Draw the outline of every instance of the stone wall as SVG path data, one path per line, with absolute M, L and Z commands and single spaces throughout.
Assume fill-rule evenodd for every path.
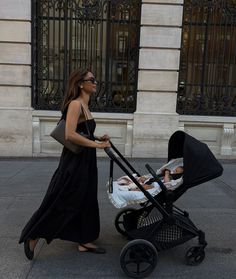
M 236 159 L 236 135 L 235 131 L 236 125 L 236 117 L 205 116 L 181 115 L 179 119 L 179 129 L 184 131 L 188 133 L 199 140 L 207 144 L 216 157 L 220 159 Z
M 93 113 L 93 117 L 95 118 L 96 122 L 96 128 L 95 135 L 100 136 L 104 134 L 107 134 L 111 136 L 112 141 L 119 150 L 123 154 L 128 157 L 132 157 L 132 147 L 133 125 L 133 114 L 107 113 Z M 62 146 L 49 136 L 50 134 L 53 128 L 54 128 L 60 117 L 60 112 L 50 111 L 33 111 L 33 156 L 59 156 L 62 149 Z M 102 150 L 97 150 L 98 156 L 106 156 L 106 153 Z
M 217 158 L 236 158 L 236 135 L 235 131 L 236 117 L 214 117 L 177 115 L 176 110 L 176 104 L 181 37 L 181 32 L 183 5 L 183 0 L 142 0 L 139 68 L 137 100 L 137 111 L 133 114 L 93 113 L 97 123 L 96 135 L 108 133 L 119 150 L 127 157 L 167 157 L 167 149 L 168 141 L 172 133 L 178 129 L 183 130 L 200 140 L 206 142 Z M 50 137 L 50 133 L 60 117 L 60 112 L 46 111 L 36 111 L 31 108 L 31 0 L 0 0 L 0 115 L 1 119 L 0 126 L 0 156 L 59 156 L 62 147 Z M 105 156 L 103 151 L 98 150 L 98 156 Z
M 29 0 L 1 0 L 0 5 L 0 116 L 1 120 L 0 125 L 0 156 L 32 156 L 32 125 L 31 92 L 31 45 L 31 9 Z

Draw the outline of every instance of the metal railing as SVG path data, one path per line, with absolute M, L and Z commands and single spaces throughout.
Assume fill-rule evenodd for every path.
M 181 52 L 178 93 L 177 108 L 178 113 L 183 114 L 232 116 L 236 115 L 236 14 L 236 0 L 197 0 L 184 1 L 184 8 Z
M 32 0 L 32 105 L 35 109 L 58 110 L 60 106 L 64 93 L 69 73 L 74 69 L 80 67 L 90 68 L 93 72 L 98 80 L 97 92 L 93 97 L 91 101 L 91 111 L 116 112 L 134 112 L 136 108 L 137 79 L 139 48 L 140 19 L 141 1 L 119 0 L 105 0 L 101 1 L 95 0 Z

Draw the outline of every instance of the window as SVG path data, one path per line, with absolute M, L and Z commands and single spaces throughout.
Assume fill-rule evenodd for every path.
M 32 56 L 33 62 L 32 71 L 33 87 L 32 85 L 33 106 L 35 109 L 58 110 L 62 100 L 66 85 L 69 73 L 74 69 L 80 67 L 91 68 L 98 81 L 97 92 L 91 101 L 91 111 L 116 112 L 134 112 L 136 108 L 136 102 L 139 40 L 140 24 L 140 17 L 141 1 L 108 0 L 104 1 L 93 0 L 42 0 L 32 2 L 33 11 L 32 24 Z
M 224 0 L 204 1 L 189 0 L 184 2 L 184 9 L 181 52 L 179 82 L 177 105 L 177 112 L 181 114 L 209 115 L 232 116 L 236 115 L 236 14 L 236 0 L 222 1 Z

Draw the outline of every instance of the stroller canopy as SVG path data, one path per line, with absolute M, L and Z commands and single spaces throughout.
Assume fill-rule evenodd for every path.
M 178 131 L 173 134 L 169 140 L 168 151 L 168 162 L 172 159 L 179 158 L 183 157 L 184 169 L 183 183 L 185 187 L 189 188 L 208 181 L 217 177 L 221 175 L 223 171 L 223 168 L 205 143 L 201 142 L 193 137 L 182 131 Z

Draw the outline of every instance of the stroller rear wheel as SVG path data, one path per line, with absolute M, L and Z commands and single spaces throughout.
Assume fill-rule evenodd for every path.
M 117 215 L 115 219 L 115 227 L 119 233 L 123 235 L 123 236 L 127 236 L 127 234 L 124 227 L 124 223 L 123 216 L 136 210 L 133 208 L 127 208 L 122 210 L 117 214 Z
M 154 269 L 157 264 L 158 253 L 154 245 L 150 242 L 146 240 L 141 239 L 137 239 L 129 242 L 124 246 L 120 254 L 120 263 L 121 267 L 125 274 L 131 277 L 136 278 L 142 278 L 148 276 Z
M 188 265 L 198 265 L 204 260 L 205 256 L 205 252 L 203 247 L 199 246 L 194 246 L 187 250 L 185 257 L 186 261 Z

